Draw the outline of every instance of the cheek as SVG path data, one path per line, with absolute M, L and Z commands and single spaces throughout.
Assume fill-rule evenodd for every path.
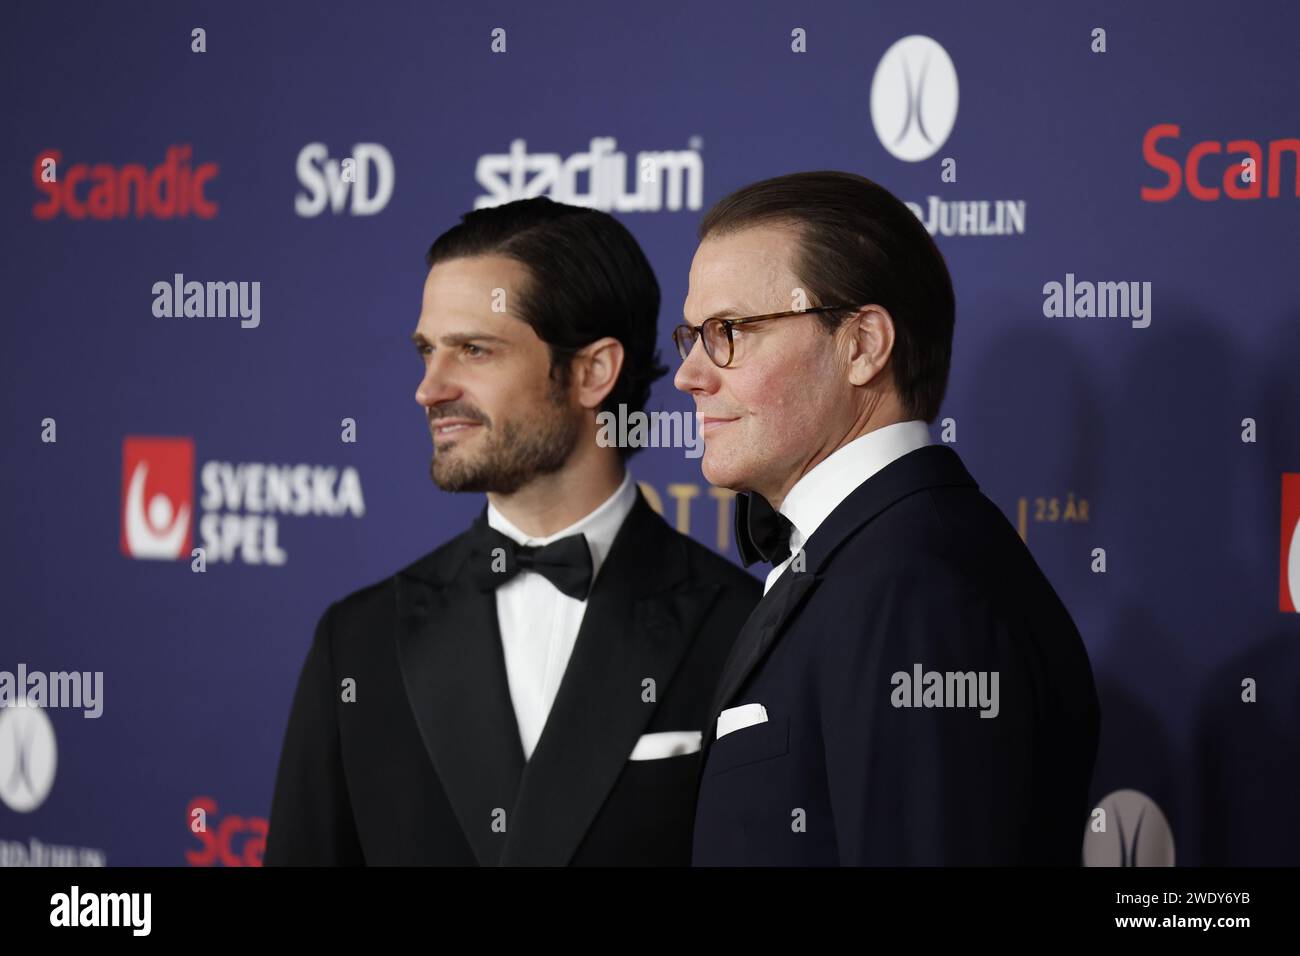
M 746 413 L 746 423 L 752 438 L 761 433 L 763 442 L 770 444 L 786 444 L 788 439 L 815 433 L 820 414 L 818 407 L 819 395 L 810 393 L 808 384 L 821 380 L 816 376 L 778 374 L 747 384 L 744 396 L 739 396 Z
M 536 416 L 549 404 L 548 397 L 552 383 L 548 376 L 549 365 L 536 368 L 529 364 L 514 362 L 504 362 L 483 370 L 478 377 L 476 396 L 481 408 L 495 419 L 529 419 Z

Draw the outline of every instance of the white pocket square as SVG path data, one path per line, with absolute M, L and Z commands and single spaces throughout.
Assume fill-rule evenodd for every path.
M 669 731 L 641 735 L 628 759 L 633 760 L 651 760 L 683 755 L 698 752 L 702 745 L 702 733 L 698 731 Z
M 731 732 L 768 721 L 768 717 L 765 707 L 758 703 L 751 703 L 727 709 L 720 713 L 717 720 L 716 738 L 720 739 Z

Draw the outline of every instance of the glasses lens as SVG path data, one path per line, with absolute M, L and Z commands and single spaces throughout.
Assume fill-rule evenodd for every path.
M 675 328 L 673 334 L 674 341 L 680 356 L 683 361 L 687 358 L 693 346 L 695 339 L 695 331 L 690 325 L 682 325 Z
M 709 319 L 703 325 L 703 337 L 706 351 L 711 359 L 720 367 L 725 367 L 730 361 L 732 344 L 727 331 L 726 324 L 722 319 Z

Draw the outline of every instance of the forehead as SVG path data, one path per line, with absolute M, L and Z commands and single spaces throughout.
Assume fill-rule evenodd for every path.
M 516 299 L 525 289 L 530 278 L 529 270 L 515 259 L 497 254 L 458 258 L 437 263 L 429 271 L 424 284 L 419 325 L 421 330 L 457 331 L 463 325 L 502 335 L 515 326 L 520 332 L 531 327 L 517 317 Z
M 697 250 L 690 269 L 688 293 L 683 312 L 687 321 L 696 324 L 708 317 L 727 311 L 740 315 L 753 315 L 790 308 L 795 288 L 800 284 L 792 269 L 797 251 L 798 235 L 793 227 L 785 225 L 762 225 L 703 240 Z

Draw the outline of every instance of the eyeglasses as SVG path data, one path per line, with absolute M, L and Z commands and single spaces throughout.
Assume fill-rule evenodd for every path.
M 733 328 L 739 325 L 788 316 L 832 312 L 856 308 L 847 306 L 824 306 L 796 310 L 792 310 L 735 319 L 726 319 L 715 317 L 707 319 L 699 326 L 681 324 L 673 329 L 673 338 L 683 362 L 694 347 L 695 340 L 702 337 L 706 354 L 720 368 L 728 368 L 734 356 Z

